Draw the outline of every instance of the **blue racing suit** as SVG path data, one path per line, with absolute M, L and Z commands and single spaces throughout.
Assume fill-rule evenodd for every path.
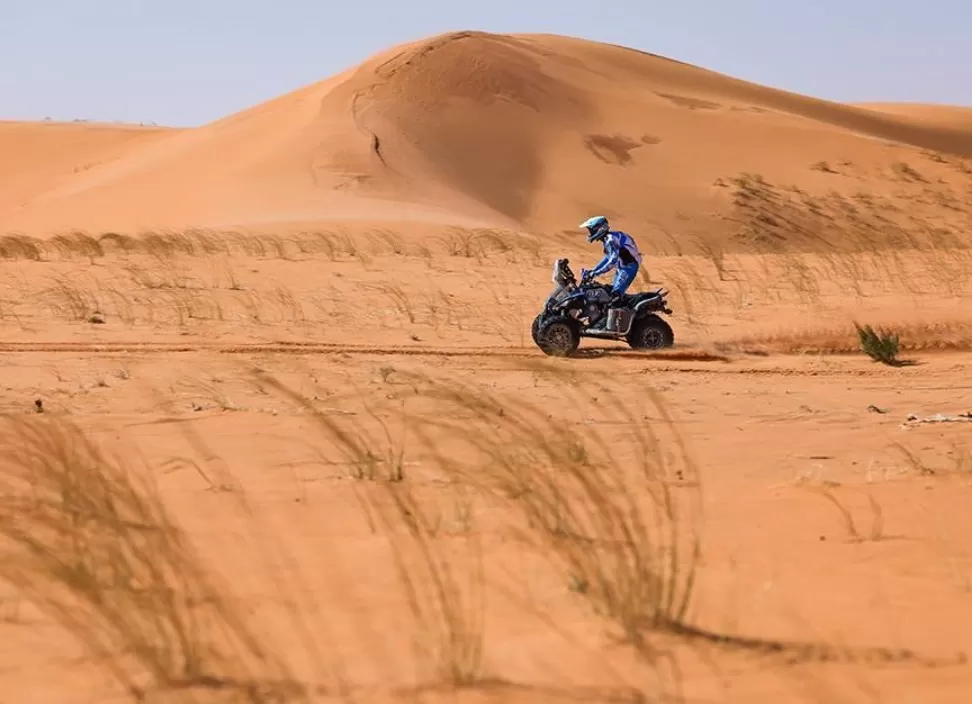
M 610 231 L 603 241 L 604 257 L 595 267 L 586 273 L 586 278 L 594 278 L 617 268 L 612 288 L 612 293 L 615 298 L 622 296 L 633 281 L 639 270 L 642 256 L 633 238 L 629 235 L 620 231 Z

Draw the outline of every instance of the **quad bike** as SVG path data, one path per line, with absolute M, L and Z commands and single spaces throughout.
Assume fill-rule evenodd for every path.
M 619 306 L 607 308 L 612 296 L 610 286 L 591 281 L 578 284 L 566 258 L 559 258 L 554 263 L 552 277 L 556 287 L 546 300 L 543 310 L 533 319 L 532 336 L 535 343 L 545 354 L 552 356 L 569 356 L 578 348 L 581 337 L 588 337 L 613 340 L 624 340 L 634 349 L 655 350 L 674 346 L 674 334 L 671 327 L 658 313 L 673 314 L 667 304 L 665 289 L 624 295 Z

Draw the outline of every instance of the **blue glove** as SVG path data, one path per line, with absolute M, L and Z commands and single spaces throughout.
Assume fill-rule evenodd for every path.
M 580 282 L 582 283 L 586 283 L 586 282 L 589 278 L 591 273 L 590 270 L 585 269 L 581 269 L 581 275 Z

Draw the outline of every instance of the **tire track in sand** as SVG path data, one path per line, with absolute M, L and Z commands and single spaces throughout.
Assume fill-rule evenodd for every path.
M 366 356 L 530 360 L 541 362 L 545 360 L 580 364 L 579 371 L 585 362 L 601 360 L 616 363 L 641 363 L 632 372 L 696 374 L 707 375 L 812 376 L 828 377 L 855 376 L 879 377 L 902 374 L 901 370 L 874 366 L 860 367 L 845 355 L 837 355 L 849 363 L 827 368 L 816 365 L 808 366 L 800 363 L 801 355 L 765 351 L 722 354 L 689 347 L 650 352 L 632 350 L 622 346 L 614 347 L 602 346 L 582 347 L 570 359 L 562 360 L 547 357 L 538 349 L 530 347 L 444 347 L 397 345 L 379 345 L 286 341 L 262 342 L 238 342 L 54 341 L 0 342 L 0 354 L 24 354 L 109 355 L 122 354 L 145 355 L 169 354 L 288 355 L 339 355 Z M 972 360 L 955 360 L 961 366 L 972 366 Z
M 249 343 L 243 342 L 208 342 L 86 341 L 0 341 L 0 353 L 58 353 L 84 355 L 105 354 L 159 354 L 180 353 L 241 354 L 400 356 L 548 359 L 539 349 L 531 347 L 488 346 L 484 347 L 444 347 L 401 345 L 375 345 L 315 342 L 282 341 Z M 661 350 L 654 352 L 632 350 L 622 346 L 616 348 L 599 346 L 579 349 L 571 358 L 579 360 L 604 358 L 652 360 L 662 362 L 731 362 L 730 357 L 693 348 Z
M 38 341 L 34 342 L 0 342 L 0 353 L 58 353 L 91 354 L 131 353 L 146 354 L 183 353 L 253 354 L 345 354 L 407 356 L 536 356 L 530 349 L 494 347 L 475 348 L 362 345 L 316 342 L 292 342 L 284 341 L 251 343 L 237 342 L 170 342 L 120 341 L 90 342 L 81 341 Z

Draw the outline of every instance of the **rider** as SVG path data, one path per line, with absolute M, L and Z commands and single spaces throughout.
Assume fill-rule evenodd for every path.
M 633 238 L 623 231 L 612 231 L 607 218 L 603 216 L 594 216 L 584 222 L 579 226 L 588 230 L 587 239 L 589 243 L 601 241 L 605 257 L 591 270 L 581 269 L 581 281 L 585 282 L 617 268 L 611 291 L 612 297 L 608 307 L 612 307 L 619 303 L 627 289 L 633 281 L 640 267 L 642 256 Z

